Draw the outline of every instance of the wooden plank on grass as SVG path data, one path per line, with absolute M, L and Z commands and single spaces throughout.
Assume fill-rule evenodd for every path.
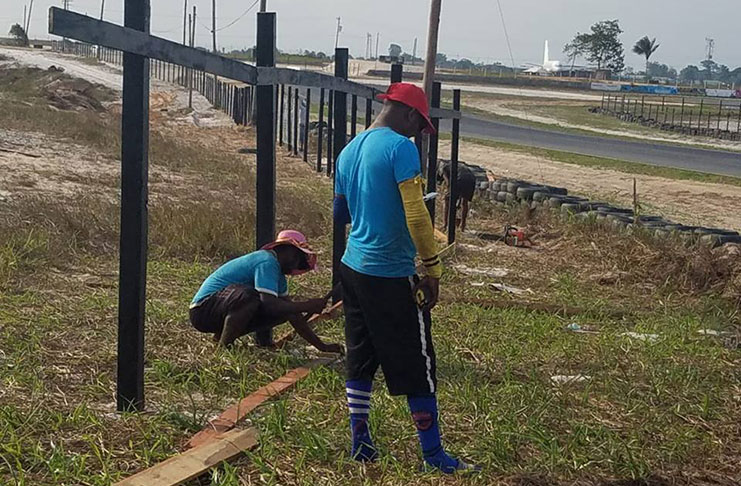
M 189 448 L 198 448 L 217 439 L 220 434 L 232 429 L 252 411 L 271 398 L 291 388 L 299 381 L 307 376 L 314 367 L 331 362 L 335 358 L 319 358 L 302 367 L 296 368 L 269 384 L 260 388 L 227 409 L 218 417 L 209 421 L 208 426 L 192 437 L 188 443 Z
M 198 476 L 221 463 L 257 446 L 258 442 L 258 431 L 253 428 L 245 430 L 233 430 L 216 437 L 209 442 L 166 460 L 115 484 L 114 486 L 175 486 Z

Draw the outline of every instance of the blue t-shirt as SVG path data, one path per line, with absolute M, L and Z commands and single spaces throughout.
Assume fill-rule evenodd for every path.
M 287 296 L 287 284 L 286 277 L 282 274 L 279 262 L 272 251 L 260 250 L 232 260 L 222 265 L 205 280 L 192 300 L 193 305 L 233 284 L 239 284 L 253 288 L 259 292 L 275 296 Z
M 400 183 L 420 175 L 420 160 L 418 150 L 412 141 L 389 128 L 385 127 L 365 131 L 354 139 L 341 153 L 336 164 L 335 191 L 346 198 L 351 218 L 352 227 L 342 262 L 359 273 L 381 277 L 406 277 L 414 274 L 416 249 L 408 229 L 399 188 Z

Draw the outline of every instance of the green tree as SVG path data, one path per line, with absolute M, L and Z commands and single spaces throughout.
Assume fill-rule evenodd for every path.
M 19 46 L 28 46 L 29 42 L 28 37 L 23 27 L 18 24 L 14 24 L 9 31 L 9 35 L 14 38 Z
M 651 39 L 646 35 L 635 43 L 632 50 L 635 54 L 644 56 L 646 60 L 646 72 L 648 77 L 649 65 L 649 61 L 652 54 L 659 48 L 660 44 L 656 42 L 656 38 Z
M 578 33 L 571 42 L 566 45 L 565 49 L 569 49 L 568 53 L 575 54 L 583 54 L 589 62 L 596 63 L 598 69 L 608 69 L 616 73 L 621 72 L 624 68 L 624 49 L 622 44 L 618 37 L 623 32 L 619 25 L 618 20 L 611 20 L 607 21 L 601 21 L 591 26 L 589 33 Z
M 697 66 L 693 65 L 688 65 L 680 71 L 679 76 L 681 81 L 686 82 L 690 82 L 691 84 L 702 79 L 702 74 L 700 70 Z
M 677 71 L 673 68 L 667 65 L 656 62 L 649 62 L 647 65 L 646 75 L 650 77 L 673 78 L 677 78 Z

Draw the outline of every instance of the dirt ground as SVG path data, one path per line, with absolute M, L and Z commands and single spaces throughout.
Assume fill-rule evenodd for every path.
M 461 160 L 479 165 L 499 176 L 519 178 L 535 182 L 566 187 L 572 193 L 584 195 L 596 200 L 600 199 L 622 204 L 628 207 L 632 206 L 632 179 L 637 178 L 639 200 L 646 211 L 661 214 L 683 224 L 715 226 L 741 231 L 741 187 L 685 180 L 676 180 L 644 175 L 635 175 L 604 169 L 596 169 L 553 161 L 532 155 L 513 152 L 470 143 L 462 143 L 460 149 Z M 446 144 L 441 147 L 441 154 L 448 153 L 450 147 Z

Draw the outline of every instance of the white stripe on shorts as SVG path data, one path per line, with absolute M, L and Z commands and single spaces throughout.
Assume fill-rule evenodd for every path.
M 430 390 L 430 393 L 435 393 L 434 383 L 431 376 L 431 359 L 427 351 L 427 346 L 425 330 L 424 316 L 421 308 L 417 307 L 418 319 L 420 330 L 421 351 L 426 363 L 426 375 Z M 409 276 L 409 281 L 413 291 L 415 285 L 413 277 Z

